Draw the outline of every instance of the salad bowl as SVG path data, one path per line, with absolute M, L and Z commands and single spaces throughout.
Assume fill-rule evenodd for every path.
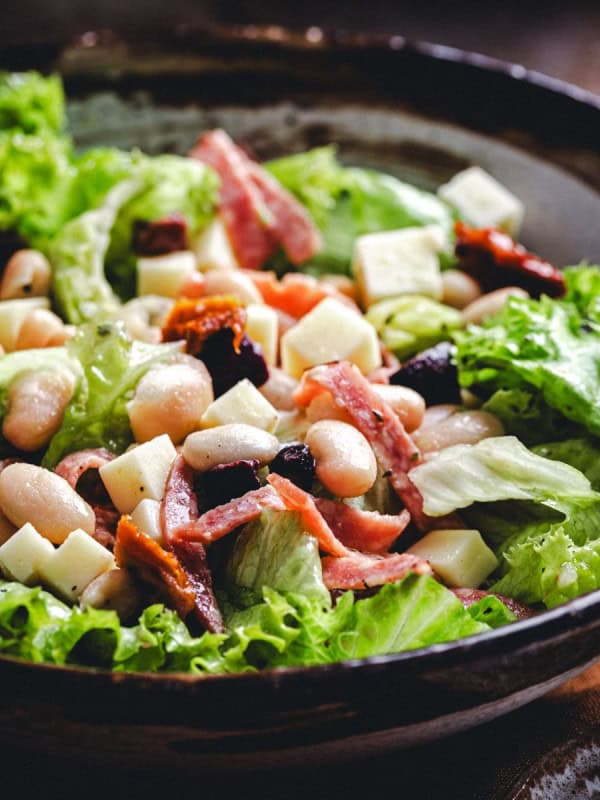
M 184 30 L 141 46 L 104 34 L 88 34 L 76 45 L 50 44 L 27 50 L 5 50 L 1 67 L 55 69 L 63 75 L 69 99 L 69 125 L 78 146 L 114 145 L 154 152 L 187 152 L 201 129 L 222 127 L 262 159 L 336 141 L 343 161 L 379 168 L 428 189 L 435 187 L 469 164 L 478 164 L 505 182 L 523 200 L 527 214 L 522 239 L 529 248 L 560 264 L 600 260 L 600 100 L 585 93 L 510 65 L 431 45 L 410 45 L 396 36 L 388 40 L 330 38 L 251 29 L 205 33 Z M 191 770 L 217 770 L 354 758 L 429 741 L 472 727 L 515 709 L 568 680 L 600 658 L 600 592 L 594 592 L 529 619 L 475 637 L 405 653 L 310 668 L 294 668 L 221 676 L 127 674 L 32 664 L 0 657 L 0 741 L 45 751 L 80 753 L 102 761 Z

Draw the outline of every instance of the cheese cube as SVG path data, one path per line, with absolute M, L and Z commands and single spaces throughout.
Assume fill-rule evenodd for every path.
M 140 258 L 137 262 L 137 295 L 155 295 L 172 298 L 177 297 L 184 283 L 189 276 L 196 271 L 196 257 L 191 251 L 180 251 L 161 256 Z
M 231 270 L 239 267 L 224 226 L 223 222 L 217 217 L 208 225 L 195 241 L 194 247 L 198 268 L 203 271 L 218 270 Z
M 153 539 L 158 542 L 162 542 L 162 532 L 160 520 L 160 514 L 161 502 L 146 497 L 136 506 L 131 515 L 133 523 L 144 533 Z
M 30 312 L 36 309 L 50 309 L 50 300 L 45 297 L 28 298 L 0 301 L 0 344 L 6 352 L 12 352 L 15 348 L 20 330 L 26 318 Z
M 25 584 L 34 584 L 39 578 L 39 569 L 55 552 L 53 545 L 45 538 L 39 534 L 35 528 L 30 523 L 26 523 L 0 547 L 0 567 L 7 576 Z
M 435 225 L 415 227 L 398 230 L 368 234 L 357 238 L 354 246 L 353 259 L 353 269 L 363 304 L 367 307 L 384 298 L 406 294 L 422 294 L 438 300 L 442 294 L 442 283 L 438 254 L 446 246 L 446 236 L 442 227 Z
M 65 540 L 58 549 L 54 550 L 51 556 L 40 564 L 39 571 L 41 580 L 51 588 L 67 599 L 73 601 L 85 590 L 89 583 L 101 574 L 116 567 L 115 559 L 111 553 L 83 530 L 75 529 Z
M 266 304 L 259 305 L 253 303 L 246 306 L 247 318 L 245 333 L 253 340 L 261 346 L 266 363 L 270 366 L 275 366 L 277 358 L 279 333 L 279 323 L 277 314 L 275 310 Z
M 208 407 L 201 420 L 203 428 L 210 428 L 231 423 L 244 423 L 271 432 L 276 428 L 279 417 L 278 412 L 248 379 L 240 381 L 218 398 Z
M 114 504 L 121 514 L 130 514 L 141 500 L 147 497 L 160 501 L 163 496 L 168 475 L 173 461 L 177 454 L 170 438 L 167 434 L 162 434 L 128 451 L 99 469 L 100 476 Z
M 465 221 L 477 227 L 499 227 L 515 238 L 518 234 L 524 218 L 524 207 L 522 202 L 493 177 L 478 166 L 474 166 L 458 173 L 446 184 L 439 187 L 438 194 L 445 202 L 454 207 Z
M 438 529 L 427 534 L 408 550 L 428 560 L 434 570 L 447 585 L 454 587 L 477 588 L 498 565 L 498 561 L 492 550 L 485 544 L 478 530 L 446 530 Z
M 322 301 L 284 334 L 281 340 L 281 357 L 283 370 L 293 377 L 300 378 L 305 369 L 320 364 L 341 360 L 347 360 L 356 364 L 366 375 L 381 365 L 381 354 L 376 332 L 372 325 L 363 317 L 334 298 L 327 298 Z

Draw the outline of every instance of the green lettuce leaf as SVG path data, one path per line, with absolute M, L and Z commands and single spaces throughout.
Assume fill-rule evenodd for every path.
M 483 404 L 482 408 L 498 417 L 502 423 L 506 433 L 513 435 L 529 446 L 540 444 L 556 439 L 568 438 L 579 435 L 582 430 L 581 426 L 567 419 L 558 411 L 549 407 L 541 395 L 531 390 L 515 388 L 511 389 L 499 389 Z
M 468 607 L 467 611 L 472 618 L 477 621 L 485 624 L 493 629 L 501 627 L 512 622 L 516 621 L 517 617 L 515 613 L 508 608 L 498 597 L 491 594 L 482 598 Z
M 592 438 L 575 438 L 561 441 L 542 444 L 534 448 L 534 452 L 545 458 L 566 463 L 583 473 L 590 482 L 592 487 L 596 491 L 600 491 L 600 441 Z
M 42 591 L 39 587 L 30 588 L 17 583 L 5 583 L 0 580 L 0 652 L 10 655 L 19 656 L 32 661 L 44 661 L 47 657 L 34 642 L 36 635 L 48 625 L 59 624 L 70 617 L 70 608 L 50 594 Z
M 597 401 L 600 391 L 600 325 L 595 317 L 597 302 L 583 290 L 595 287 L 598 275 L 597 267 L 580 267 L 566 270 L 568 292 L 563 300 L 555 301 L 543 295 L 539 300 L 510 299 L 499 314 L 480 327 L 474 326 L 454 334 L 457 345 L 456 357 L 461 385 L 485 398 L 500 390 L 520 389 L 541 397 L 545 405 L 596 434 L 600 433 L 600 407 Z
M 35 134 L 45 130 L 60 132 L 65 125 L 65 103 L 62 82 L 57 75 L 45 77 L 34 71 L 18 73 L 0 72 L 0 130 L 15 128 L 27 134 Z
M 325 606 L 330 606 L 330 595 L 323 582 L 318 543 L 315 538 L 307 533 L 302 524 L 301 515 L 293 512 L 280 512 L 265 510 L 257 520 L 246 526 L 237 539 L 228 566 L 227 590 L 233 601 L 242 606 L 253 605 L 262 595 L 262 589 L 266 586 L 279 591 L 298 593 L 317 599 Z
M 136 221 L 153 221 L 176 212 L 182 215 L 186 220 L 190 237 L 201 231 L 215 214 L 219 181 L 216 173 L 197 160 L 173 155 L 162 155 L 155 157 L 139 156 L 132 174 L 140 183 L 140 188 L 121 208 L 111 234 L 106 266 L 110 283 L 122 299 L 129 299 L 135 295 L 136 259 L 132 249 L 133 226 Z
M 303 266 L 304 270 L 320 276 L 325 273 L 349 273 L 355 237 L 373 232 L 438 223 L 448 232 L 449 250 L 451 241 L 452 215 L 448 207 L 433 195 L 403 182 L 392 176 L 373 170 L 342 166 L 335 160 L 335 148 L 321 148 L 271 161 L 264 166 L 309 209 L 323 236 L 323 250 Z
M 133 440 L 126 405 L 133 395 L 138 381 L 153 366 L 172 357 L 177 350 L 177 345 L 152 345 L 130 340 L 121 323 L 107 322 L 80 326 L 75 337 L 67 344 L 68 355 L 81 363 L 82 375 L 78 387 L 64 414 L 62 425 L 52 439 L 43 461 L 44 466 L 52 468 L 67 454 L 76 450 L 88 448 L 104 447 L 116 453 L 122 453 Z

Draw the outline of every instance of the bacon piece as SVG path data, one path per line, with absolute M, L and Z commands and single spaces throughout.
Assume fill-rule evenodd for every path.
M 113 507 L 106 505 L 92 505 L 95 515 L 95 529 L 93 537 L 96 541 L 108 549 L 112 551 L 114 547 L 117 527 L 120 516 L 119 512 Z
M 515 242 L 506 234 L 494 228 L 475 229 L 459 221 L 455 223 L 456 240 L 455 251 L 462 269 L 474 277 L 486 292 L 506 286 L 519 286 L 526 290 L 534 297 L 545 294 L 551 297 L 561 297 L 566 291 L 564 276 L 561 271 Z
M 409 572 L 413 572 L 419 575 L 432 575 L 433 571 L 427 561 L 415 555 L 407 553 L 379 556 L 373 555 L 369 556 L 357 553 L 343 558 L 326 557 L 322 559 L 323 579 L 326 587 L 331 590 L 339 589 L 346 590 L 362 590 L 400 580 Z
M 408 476 L 408 471 L 420 461 L 420 454 L 412 439 L 406 432 L 397 414 L 373 390 L 369 382 L 356 367 L 347 361 L 315 367 L 305 372 L 293 396 L 295 403 L 301 407 L 307 407 L 313 398 L 325 391 L 330 393 L 338 404 L 344 408 L 354 424 L 370 442 L 378 461 L 390 478 L 391 484 L 404 503 L 416 525 L 422 530 L 426 530 L 432 523 L 423 512 L 421 495 Z
M 179 213 L 175 213 L 154 221 L 136 220 L 133 225 L 133 249 L 135 253 L 144 256 L 156 256 L 184 250 L 188 248 L 188 238 L 187 223 L 184 217 Z
M 398 537 L 410 522 L 410 515 L 406 509 L 397 515 L 386 515 L 371 511 L 364 511 L 343 503 L 324 498 L 317 498 L 315 502 L 317 507 L 334 534 L 346 547 L 366 553 L 386 553 Z
M 59 462 L 55 468 L 55 473 L 66 480 L 72 488 L 76 489 L 79 481 L 83 474 L 89 470 L 97 470 L 114 459 L 115 455 L 103 447 L 95 449 L 88 449 L 72 453 L 68 455 Z
M 138 570 L 142 578 L 152 584 L 165 593 L 179 615 L 183 619 L 191 613 L 210 631 L 219 632 L 224 629 L 214 598 L 209 573 L 206 581 L 207 568 L 204 550 L 180 548 L 185 564 L 182 564 L 175 552 L 169 552 L 150 537 L 138 529 L 129 516 L 122 516 L 118 524 L 115 548 L 115 557 L 118 565 L 124 567 L 133 567 Z
M 234 350 L 238 352 L 244 333 L 247 317 L 244 306 L 237 298 L 228 296 L 213 296 L 200 299 L 181 299 L 176 302 L 170 311 L 162 327 L 163 342 L 186 340 L 186 352 L 191 355 L 199 355 L 208 338 L 226 329 L 232 332 Z
M 178 455 L 173 462 L 168 477 L 160 509 L 160 522 L 163 539 L 169 546 L 174 542 L 173 531 L 190 522 L 195 521 L 198 517 L 198 506 L 193 484 L 193 470 L 185 461 L 182 456 Z
M 535 616 L 536 612 L 529 607 L 507 596 L 492 593 L 482 590 L 466 588 L 460 588 L 451 590 L 458 598 L 466 609 L 483 598 L 490 596 L 496 597 L 514 613 L 518 619 L 523 619 Z
M 246 163 L 252 181 L 261 193 L 263 200 L 273 217 L 273 235 L 282 246 L 292 264 L 299 265 L 307 261 L 315 255 L 322 247 L 322 240 L 319 232 L 305 208 L 267 172 L 256 163 L 247 158 Z
M 196 618 L 201 622 L 206 630 L 219 633 L 225 631 L 225 626 L 212 588 L 212 576 L 208 566 L 205 548 L 201 543 L 179 540 L 175 539 L 172 544 L 173 550 L 183 569 L 194 592 L 194 610 Z
M 240 526 L 252 521 L 258 517 L 264 509 L 268 508 L 278 511 L 284 511 L 288 509 L 279 495 L 271 486 L 264 486 L 259 489 L 248 492 L 241 497 L 235 499 L 226 504 L 218 506 L 208 511 L 195 520 L 180 526 L 171 532 L 172 541 L 181 540 L 198 542 L 209 544 L 221 538 Z
M 207 164 L 215 170 L 221 179 L 219 211 L 237 260 L 242 267 L 256 269 L 263 265 L 276 248 L 273 220 L 260 191 L 252 180 L 247 167 L 247 158 L 223 130 L 213 130 L 203 135 L 192 150 L 190 156 Z
M 299 512 L 302 518 L 302 522 L 308 532 L 316 537 L 319 543 L 320 549 L 334 556 L 340 557 L 349 555 L 350 551 L 336 537 L 317 507 L 314 497 L 297 486 L 289 480 L 276 473 L 271 473 L 267 478 L 268 482 L 273 486 L 281 498 L 287 510 Z
M 348 297 L 331 285 L 319 281 L 312 276 L 298 273 L 287 273 L 280 282 L 273 272 L 255 272 L 247 273 L 261 294 L 266 304 L 290 316 L 296 320 L 304 316 L 324 299 L 330 297 L 359 312 L 357 305 Z

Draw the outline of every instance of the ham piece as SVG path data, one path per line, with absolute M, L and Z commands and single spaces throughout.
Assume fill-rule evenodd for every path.
M 326 587 L 331 590 L 362 590 L 401 580 L 409 571 L 421 575 L 432 575 L 433 571 L 427 561 L 415 555 L 407 553 L 382 555 L 366 555 L 358 553 L 354 553 L 349 556 L 340 558 L 326 557 L 322 559 L 323 579 Z
M 364 511 L 343 503 L 324 498 L 317 498 L 315 502 L 317 508 L 322 515 L 336 537 L 340 541 L 347 547 L 366 553 L 384 553 L 388 551 L 399 536 L 410 522 L 410 514 L 406 509 L 397 515 L 387 515 L 372 511 Z
M 207 164 L 217 172 L 221 180 L 219 211 L 237 260 L 240 266 L 251 269 L 260 268 L 280 244 L 293 264 L 300 264 L 311 258 L 321 248 L 321 236 L 303 206 L 258 164 L 250 159 L 231 139 L 223 130 L 217 129 L 204 134 L 191 151 L 190 156 Z
M 313 398 L 323 392 L 329 392 L 338 404 L 344 408 L 354 424 L 363 434 L 371 445 L 378 461 L 385 473 L 389 473 L 390 482 L 411 515 L 412 519 L 420 530 L 428 530 L 432 523 L 423 512 L 421 495 L 408 476 L 409 470 L 421 461 L 419 451 L 405 430 L 397 414 L 373 390 L 369 382 L 356 367 L 348 362 L 340 362 L 315 367 L 305 372 L 293 396 L 297 406 L 307 407 Z

